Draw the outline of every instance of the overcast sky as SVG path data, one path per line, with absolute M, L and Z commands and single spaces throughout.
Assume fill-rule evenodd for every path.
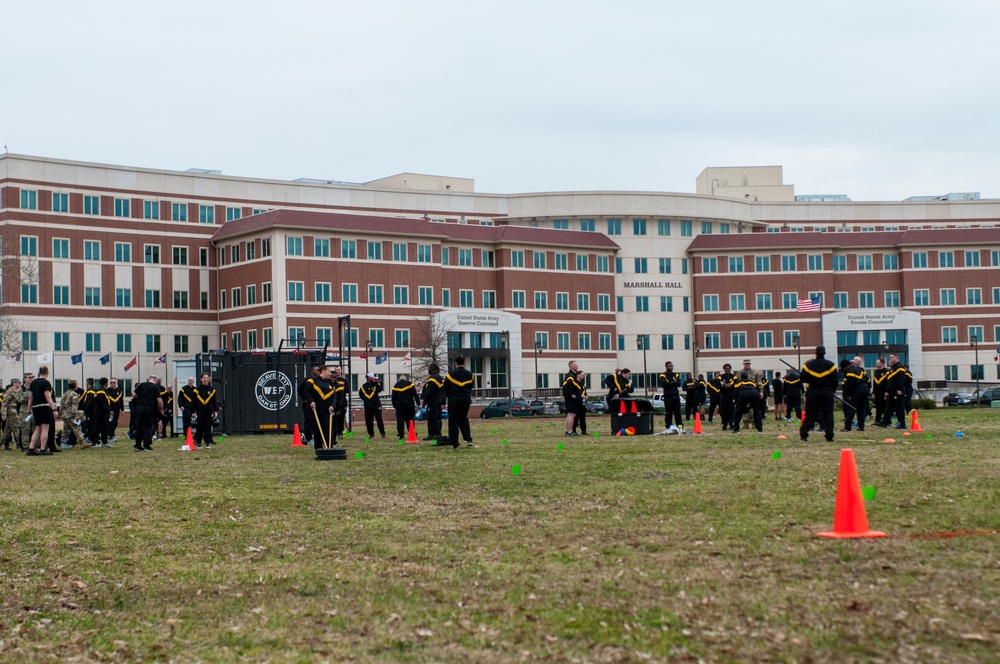
M 477 191 L 505 193 L 560 190 L 642 190 L 694 192 L 696 176 L 707 166 L 781 165 L 796 194 L 843 193 L 855 200 L 900 200 L 908 196 L 979 190 L 984 197 L 1000 197 L 1000 3 L 995 0 L 794 2 L 549 0 L 382 2 L 219 0 L 151 2 L 0 0 L 0 140 L 14 153 L 165 169 L 216 168 L 229 175 L 286 179 L 309 177 L 361 182 L 406 171 L 475 178 Z

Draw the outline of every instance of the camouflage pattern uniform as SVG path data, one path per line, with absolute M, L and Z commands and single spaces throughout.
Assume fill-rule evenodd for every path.
M 75 390 L 69 389 L 64 392 L 60 401 L 59 408 L 59 415 L 62 420 L 62 439 L 70 444 L 78 443 L 83 447 L 91 447 L 85 441 L 79 422 L 82 416 L 82 413 L 79 408 L 79 396 Z
M 3 394 L 3 408 L 5 419 L 2 435 L 2 445 L 8 449 L 12 438 L 18 449 L 23 448 L 22 437 L 18 436 L 22 428 L 22 419 L 20 412 L 27 400 L 27 393 L 23 391 L 19 382 L 14 384 Z

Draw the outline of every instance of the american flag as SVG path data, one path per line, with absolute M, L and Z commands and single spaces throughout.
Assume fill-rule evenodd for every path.
M 815 296 L 808 299 L 800 299 L 797 303 L 797 311 L 801 312 L 818 311 L 820 310 L 820 296 Z

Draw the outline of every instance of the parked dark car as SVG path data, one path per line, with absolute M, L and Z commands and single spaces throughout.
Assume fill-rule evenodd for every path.
M 950 393 L 943 398 L 942 402 L 944 406 L 957 406 L 972 405 L 977 401 L 974 395 L 970 393 Z
M 494 401 L 484 408 L 480 415 L 481 419 L 487 419 L 508 416 L 508 408 L 509 400 L 505 399 Z M 535 414 L 525 399 L 514 399 L 509 413 L 514 416 L 530 416 Z
M 558 413 L 562 414 L 566 414 L 566 408 L 564 400 L 558 400 L 553 402 L 557 409 L 558 409 Z
M 605 397 L 603 397 L 599 400 L 593 401 L 588 401 L 586 404 L 587 411 L 590 413 L 608 413 L 608 406 L 605 400 Z
M 986 406 L 990 406 L 992 401 L 996 401 L 1000 400 L 1000 388 L 991 388 L 981 392 L 978 400 L 980 405 Z
M 540 415 L 544 414 L 545 408 L 545 404 L 544 400 L 533 400 L 529 402 L 529 406 L 535 415 Z

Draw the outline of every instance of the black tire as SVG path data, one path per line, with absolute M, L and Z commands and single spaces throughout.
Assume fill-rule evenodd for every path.
M 481 419 L 485 420 L 489 419 L 488 418 L 486 414 L 485 411 L 483 412 L 481 412 L 480 417 Z

